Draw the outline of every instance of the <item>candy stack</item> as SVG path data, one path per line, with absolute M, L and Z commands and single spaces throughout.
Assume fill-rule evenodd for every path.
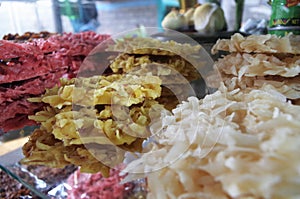
M 275 35 L 253 35 L 245 37 L 239 34 L 235 34 L 229 39 L 218 40 L 212 50 L 213 54 L 219 51 L 225 51 L 230 53 L 217 61 L 214 66 L 215 73 L 209 77 L 209 84 L 213 87 L 218 87 L 220 82 L 223 82 L 228 89 L 231 90 L 238 88 L 242 90 L 248 90 L 262 88 L 266 90 L 271 89 L 275 89 L 294 104 L 300 104 L 300 74 L 299 76 L 300 70 L 300 36 L 290 34 L 283 37 L 279 37 Z

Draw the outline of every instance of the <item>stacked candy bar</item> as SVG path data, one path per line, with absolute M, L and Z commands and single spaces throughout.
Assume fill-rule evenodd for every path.
M 71 80 L 62 79 L 59 87 L 53 87 L 40 97 L 30 98 L 31 102 L 46 103 L 44 109 L 29 118 L 40 124 L 40 128 L 35 130 L 30 139 L 23 147 L 25 157 L 21 162 L 25 164 L 41 164 L 53 167 L 61 167 L 71 164 L 79 166 L 83 172 L 95 173 L 101 171 L 104 176 L 109 176 L 109 169 L 123 162 L 125 151 L 139 152 L 143 150 L 142 144 L 145 139 L 151 136 L 149 126 L 165 108 L 170 110 L 190 94 L 186 92 L 193 88 L 185 89 L 185 87 L 190 86 L 189 82 L 200 77 L 199 73 L 190 60 L 195 60 L 193 56 L 197 56 L 201 46 L 184 45 L 174 42 L 163 42 L 153 39 L 138 38 L 119 41 L 105 50 L 118 54 L 110 58 L 109 70 L 104 70 L 102 75 L 78 77 Z M 89 65 L 99 65 L 98 63 L 90 63 L 89 60 L 97 59 L 96 55 L 103 55 L 104 52 L 98 52 L 93 50 L 82 66 L 89 68 Z M 178 55 L 180 54 L 187 57 L 183 59 Z M 132 47 L 138 45 L 137 49 Z M 81 69 L 81 74 L 85 71 Z
M 220 82 L 224 82 L 225 86 L 230 90 L 237 88 L 244 89 L 252 89 L 265 87 L 265 89 L 275 89 L 294 104 L 300 104 L 300 74 L 300 36 L 292 35 L 292 34 L 282 37 L 278 37 L 274 35 L 252 35 L 248 37 L 244 37 L 239 34 L 235 34 L 229 39 L 224 39 L 217 41 L 211 52 L 215 53 L 218 51 L 228 51 L 230 54 L 218 60 L 215 64 L 215 74 L 210 77 L 210 84 L 215 87 L 218 87 Z

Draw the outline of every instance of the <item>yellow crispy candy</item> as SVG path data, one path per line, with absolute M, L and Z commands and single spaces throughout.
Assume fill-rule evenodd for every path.
M 132 151 L 141 151 L 143 141 L 149 134 L 148 125 L 151 121 L 149 114 L 150 107 L 158 103 L 153 100 L 161 96 L 161 81 L 159 77 L 153 76 L 123 75 L 112 75 L 105 77 L 103 76 L 87 78 L 79 78 L 68 81 L 63 80 L 60 87 L 55 87 L 48 89 L 42 97 L 33 99 L 33 100 L 43 102 L 48 104 L 43 111 L 38 112 L 29 118 L 40 123 L 40 128 L 35 131 L 31 137 L 28 143 L 24 145 L 23 149 L 25 157 L 21 162 L 25 164 L 41 164 L 53 167 L 63 167 L 69 164 L 79 165 L 82 171 L 91 173 L 101 171 L 104 175 L 108 175 L 108 165 L 121 163 L 124 157 L 122 149 Z

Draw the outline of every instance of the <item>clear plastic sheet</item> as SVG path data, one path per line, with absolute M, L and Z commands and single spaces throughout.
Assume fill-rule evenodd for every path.
M 113 170 L 112 175 L 108 178 L 103 178 L 100 173 L 93 174 L 81 173 L 77 167 L 73 166 L 68 166 L 64 168 L 51 168 L 44 166 L 29 166 L 20 164 L 19 161 L 22 158 L 21 145 L 20 148 L 4 155 L 0 156 L 0 169 L 16 180 L 31 192 L 29 195 L 27 191 L 25 195 L 20 194 L 22 199 L 31 198 L 53 199 L 51 198 L 60 199 L 79 198 L 105 198 L 102 193 L 109 193 L 109 198 L 140 198 L 138 199 L 146 198 L 147 191 L 145 179 L 141 179 L 131 182 L 125 184 L 121 184 L 122 176 L 118 178 L 119 170 Z M 3 190 L 4 187 L 0 186 Z M 94 186 L 90 185 L 94 184 Z
M 20 160 L 24 157 L 21 149 L 22 145 L 20 145 L 18 149 L 7 154 L 0 156 L 0 165 L 3 170 L 24 185 L 40 198 L 67 198 L 70 192 L 81 185 L 75 183 L 72 187 L 68 180 L 72 179 L 72 174 L 78 171 L 74 168 L 69 174 L 69 172 L 59 175 L 55 175 L 58 170 L 47 168 L 46 175 L 40 176 L 43 172 L 39 169 L 43 168 L 37 165 L 34 170 L 30 166 L 26 166 L 19 164 Z M 133 51 L 131 52 L 127 52 L 126 49 L 122 49 L 122 45 L 117 51 L 121 50 L 122 53 L 136 53 L 138 57 L 145 52 L 138 50 L 145 48 L 147 53 L 151 52 L 156 56 L 162 56 L 153 52 L 166 52 L 171 53 L 172 56 L 180 56 L 187 60 L 195 67 L 195 72 L 199 73 L 202 78 L 200 82 L 192 82 L 189 85 L 190 90 L 189 91 L 187 97 L 191 95 L 201 97 L 209 92 L 213 92 L 212 88 L 207 88 L 205 82 L 205 78 L 212 70 L 213 61 L 204 48 L 197 49 L 193 55 L 189 52 L 194 52 L 194 48 L 190 47 L 186 48 L 188 52 L 183 52 L 185 43 L 198 46 L 198 42 L 197 42 L 188 36 L 176 33 L 178 36 L 176 40 L 179 43 L 175 45 L 176 48 L 172 49 L 172 44 L 169 48 L 161 44 L 161 42 L 154 42 L 159 46 L 145 46 L 145 42 L 137 43 L 142 46 L 134 46 L 132 43 Z M 146 197 L 147 192 L 145 178 L 131 182 L 129 182 L 131 186 L 125 186 L 125 189 L 130 189 L 130 193 L 123 197 L 113 197 L 116 198 L 137 198 L 141 199 Z M 101 60 L 108 60 L 101 57 L 102 56 L 107 56 L 106 50 L 106 46 L 103 44 L 94 49 L 92 54 L 84 61 L 87 63 L 92 62 L 95 66 L 99 66 L 99 51 Z M 97 174 L 80 174 L 76 173 L 76 177 L 73 181 L 86 177 L 85 181 L 89 181 L 94 178 Z M 135 37 L 138 33 L 134 31 L 127 33 L 123 33 L 112 38 L 114 39 L 122 41 L 122 36 L 127 37 L 131 35 Z M 90 73 L 83 73 L 91 69 L 83 66 L 91 66 L 88 64 L 83 64 L 77 77 L 84 77 Z M 147 34 L 153 38 L 157 37 L 157 34 L 162 30 L 154 28 L 147 29 Z M 103 67 L 94 67 L 98 70 L 93 71 L 92 75 L 101 75 L 103 72 Z M 88 198 L 87 189 L 83 189 L 83 191 L 79 197 L 80 198 Z M 177 74 L 186 82 L 186 79 L 182 74 Z M 175 87 L 171 92 L 177 93 Z M 164 82 L 166 86 L 169 86 L 168 82 Z M 170 80 L 172 80 L 172 76 L 168 76 Z M 181 99 L 181 96 L 175 96 Z M 103 180 L 99 178 L 98 181 Z M 145 34 L 143 31 L 141 34 Z M 115 42 L 112 39 L 111 42 Z M 146 71 L 147 73 L 152 71 Z M 39 170 L 37 173 L 35 170 Z M 115 188 L 112 185 L 111 188 Z M 192 80 L 197 81 L 197 79 Z
M 17 163 L 7 166 L 0 165 L 1 170 L 5 172 L 13 178 L 21 183 L 25 187 L 31 191 L 31 195 L 22 195 L 21 198 L 40 198 L 44 199 L 53 198 L 60 199 L 67 198 L 67 191 L 68 191 L 67 187 L 66 180 L 71 173 L 77 168 L 73 167 L 69 167 L 62 169 L 57 169 L 47 168 L 44 166 L 27 166 Z

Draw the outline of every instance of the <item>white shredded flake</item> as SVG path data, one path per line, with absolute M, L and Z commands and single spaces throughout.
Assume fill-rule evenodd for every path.
M 300 107 L 287 102 L 281 94 L 278 99 L 278 92 L 271 87 L 258 89 L 230 92 L 222 85 L 219 91 L 207 96 L 202 100 L 192 97 L 178 106 L 169 117 L 162 117 L 160 124 L 152 126 L 153 135 L 156 131 L 162 131 L 154 139 L 158 145 L 153 148 L 153 153 L 145 153 L 138 159 L 129 164 L 125 170 L 130 173 L 125 180 L 134 179 L 136 171 L 144 171 L 144 177 L 147 177 L 149 190 L 148 198 L 225 198 L 262 198 L 266 199 L 279 198 L 300 198 L 300 152 Z

